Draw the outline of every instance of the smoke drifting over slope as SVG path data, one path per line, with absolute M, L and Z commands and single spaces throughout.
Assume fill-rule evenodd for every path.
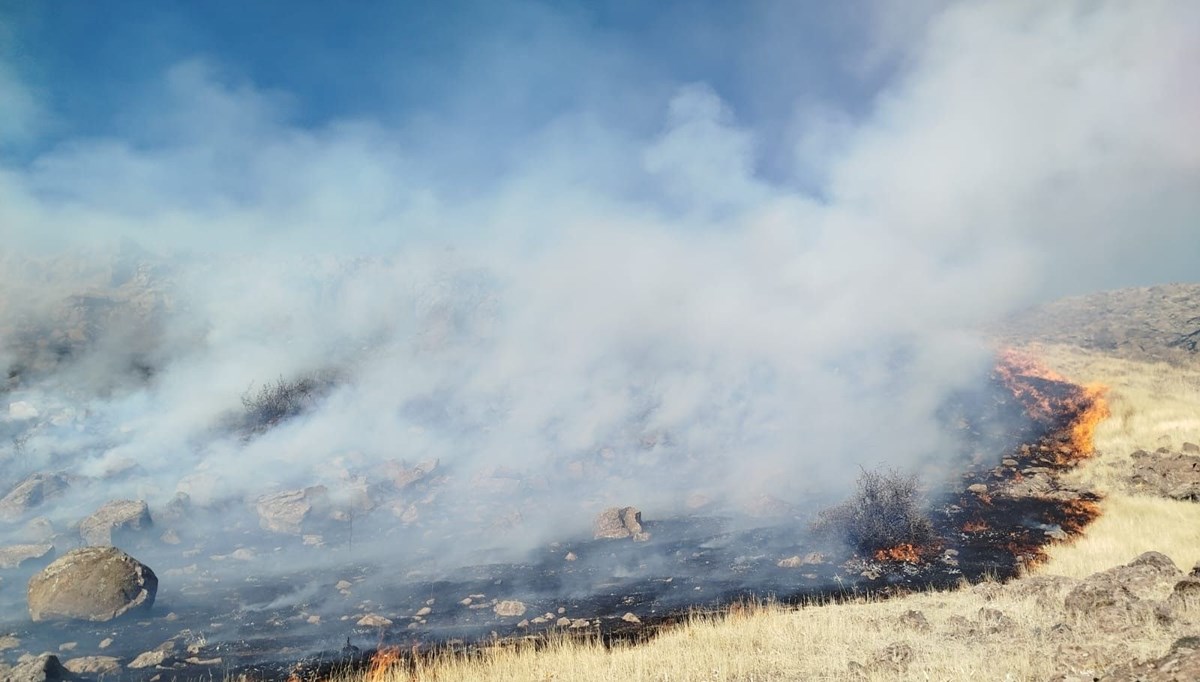
M 909 36 L 882 35 L 863 50 L 896 70 L 860 115 L 797 99 L 787 131 L 759 129 L 708 83 L 632 82 L 614 95 L 639 115 L 653 109 L 656 130 L 620 125 L 611 104 L 583 98 L 539 127 L 505 140 L 458 132 L 471 116 L 393 123 L 364 116 L 307 126 L 292 121 L 287 94 L 258 87 L 202 56 L 164 69 L 160 92 L 127 108 L 137 131 L 35 144 L 36 92 L 0 70 L 4 148 L 37 150 L 0 166 L 0 236 L 3 240 L 1 357 L 13 372 L 1 455 L 7 480 L 50 468 L 100 478 L 135 461 L 137 469 L 44 512 L 68 525 L 106 499 L 128 497 L 164 505 L 180 490 L 214 509 L 282 489 L 325 483 L 333 496 L 353 494 L 343 470 L 391 460 L 437 460 L 450 478 L 451 509 L 478 496 L 480 478 L 516 478 L 550 510 L 521 516 L 512 543 L 529 544 L 583 531 L 596 508 L 634 502 L 651 514 L 677 512 L 696 493 L 736 508 L 765 493 L 797 504 L 851 481 L 858 465 L 935 466 L 943 444 L 935 415 L 946 395 L 977 380 L 989 359 L 975 327 L 1041 295 L 1193 276 L 1200 198 L 1200 105 L 1190 77 L 1200 57 L 1198 9 L 1189 3 L 1140 3 L 973 3 L 940 8 Z M 338 380 L 305 413 L 249 440 L 227 426 L 247 390 L 317 372 L 334 372 Z M 563 26 L 588 54 L 604 51 L 604 36 L 568 21 Z M 603 477 L 572 462 L 606 461 Z M 467 78 L 459 88 L 495 91 Z

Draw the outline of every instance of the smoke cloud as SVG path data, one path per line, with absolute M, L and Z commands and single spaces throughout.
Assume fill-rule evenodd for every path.
M 66 526 L 106 499 L 136 497 L 163 506 L 180 490 L 212 508 L 275 491 L 325 483 L 336 497 L 354 489 L 346 472 L 391 460 L 439 462 L 451 507 L 469 508 L 490 480 L 515 477 L 543 511 L 520 516 L 516 545 L 584 533 L 597 508 L 636 503 L 651 516 L 676 513 L 697 493 L 734 510 L 763 494 L 804 505 L 852 482 L 857 466 L 881 463 L 935 470 L 946 443 L 935 415 L 948 395 L 977 381 L 989 358 L 980 327 L 1022 305 L 1060 294 L 1194 277 L 1200 209 L 1200 96 L 1192 83 L 1200 56 L 1200 8 L 1189 2 L 1002 3 L 933 4 L 900 20 L 893 9 L 875 8 L 858 31 L 867 39 L 837 69 L 867 94 L 842 101 L 814 96 L 811 72 L 770 19 L 739 25 L 720 54 L 745 54 L 733 96 L 724 75 L 664 73 L 645 51 L 613 52 L 620 39 L 574 14 L 526 5 L 521 26 L 473 27 L 464 69 L 413 114 L 381 111 L 309 121 L 297 96 L 253 81 L 215 54 L 164 65 L 148 92 L 129 92 L 120 121 L 104 133 L 48 135 L 37 122 L 52 106 L 0 62 L 1 358 L 15 377 L 5 397 L 4 480 L 50 468 L 101 481 L 47 513 Z M 249 440 L 227 427 L 249 390 L 323 371 L 337 378 L 307 412 Z M 534 110 L 529 100 L 555 93 L 567 104 Z M 785 4 L 763 4 L 763 17 L 786 16 Z M 717 27 L 685 25 L 700 43 Z

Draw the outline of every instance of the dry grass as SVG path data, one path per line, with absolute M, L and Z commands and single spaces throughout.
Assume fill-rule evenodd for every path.
M 1058 608 L 1046 608 L 1047 600 L 1061 600 L 1063 587 L 1050 587 L 1043 594 L 990 584 L 951 593 L 929 593 L 898 599 L 798 608 L 768 606 L 722 617 L 700 616 L 644 645 L 606 648 L 594 640 L 582 641 L 553 636 L 542 649 L 527 645 L 489 647 L 474 658 L 447 657 L 423 663 L 412 669 L 396 668 L 377 676 L 377 682 L 421 681 L 544 680 L 624 681 L 629 680 L 1041 680 L 1063 670 L 1088 671 L 1105 670 L 1132 660 L 1158 657 L 1185 628 L 1160 625 L 1151 618 L 1129 624 L 1140 636 L 1121 640 L 1098 628 L 1093 619 L 1064 617 Z M 910 612 L 917 610 L 927 626 L 914 625 Z
M 699 616 L 645 644 L 606 649 L 597 642 L 552 635 L 542 647 L 520 642 L 487 647 L 473 658 L 446 656 L 411 668 L 391 668 L 370 682 L 474 680 L 974 680 L 1043 680 L 1059 672 L 1101 673 L 1128 662 L 1159 657 L 1177 636 L 1194 633 L 1200 616 L 1194 609 L 1168 626 L 1152 620 L 1130 624 L 1118 634 L 1099 629 L 1093 619 L 1068 616 L 1062 609 L 1063 586 L 1047 586 L 1039 592 L 1023 579 L 1006 586 L 987 584 L 951 592 L 921 594 L 898 599 L 790 608 L 770 606 L 719 616 Z M 1126 562 L 1147 549 L 1164 552 L 1186 569 L 1200 559 L 1200 504 L 1131 495 L 1121 489 L 1121 474 L 1128 469 L 1128 453 L 1138 448 L 1179 447 L 1186 441 L 1200 443 L 1200 367 L 1184 368 L 1114 359 L 1058 345 L 1033 349 L 1058 371 L 1080 383 L 1099 381 L 1110 386 L 1113 417 L 1096 429 L 1097 456 L 1074 475 L 1104 492 L 1103 513 L 1080 540 L 1053 548 L 1049 561 L 1035 572 L 1080 577 Z M 909 611 L 919 611 L 928 626 L 913 625 Z
M 1122 482 L 1131 469 L 1130 453 L 1139 449 L 1153 450 L 1163 446 L 1177 451 L 1184 442 L 1200 443 L 1200 362 L 1185 366 L 1123 360 L 1064 346 L 1036 346 L 1028 349 L 1051 367 L 1077 383 L 1100 382 L 1108 386 L 1111 417 L 1097 427 L 1095 434 L 1096 455 L 1069 476 L 1077 482 L 1093 486 L 1105 495 L 1101 517 L 1075 542 L 1053 548 L 1042 572 L 1080 577 L 1129 560 L 1144 551 L 1156 550 L 1171 556 L 1179 566 L 1190 567 L 1200 560 L 1200 504 L 1127 493 Z

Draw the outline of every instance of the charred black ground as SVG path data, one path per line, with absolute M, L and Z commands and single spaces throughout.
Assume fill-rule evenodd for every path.
M 448 649 L 466 650 L 497 637 L 527 637 L 557 629 L 603 637 L 605 641 L 642 639 L 698 609 L 721 609 L 733 603 L 770 598 L 786 602 L 838 599 L 868 593 L 885 595 L 1011 576 L 1040 557 L 1044 546 L 1078 532 L 1098 513 L 1095 495 L 1063 487 L 1057 476 L 1087 454 L 1079 440 L 1079 424 L 1093 416 L 1096 398 L 1085 390 L 1009 358 L 979 392 L 957 396 L 941 415 L 963 444 L 950 469 L 958 472 L 926 493 L 929 529 L 919 544 L 903 543 L 871 553 L 844 540 L 812 531 L 813 513 L 795 511 L 767 520 L 702 515 L 645 521 L 649 541 L 573 539 L 547 546 L 522 563 L 478 563 L 434 576 L 419 569 L 423 557 L 406 555 L 405 537 L 399 532 L 375 541 L 396 542 L 394 566 L 350 561 L 353 537 L 335 551 L 279 542 L 275 572 L 258 576 L 241 566 L 234 549 L 262 531 L 252 522 L 228 530 L 225 555 L 216 547 L 204 558 L 148 549 L 137 554 L 158 571 L 162 587 L 152 617 L 96 625 L 56 624 L 33 626 L 19 609 L 12 586 L 30 573 L 7 574 L 7 610 L 0 629 L 15 632 L 25 652 L 56 651 L 63 643 L 76 642 L 68 657 L 101 654 L 129 660 L 170 640 L 176 652 L 164 666 L 175 679 L 217 676 L 233 671 L 265 679 L 320 676 L 333 667 L 363 663 L 375 649 L 394 648 L 407 653 Z M 329 553 L 321 568 L 284 570 L 290 556 L 316 551 Z M 497 600 L 521 601 L 523 614 L 497 615 Z M 154 667 L 123 673 L 126 679 L 151 678 L 165 671 Z M 200 575 L 194 566 L 204 560 L 217 568 Z M 101 651 L 98 643 L 111 637 L 113 644 Z

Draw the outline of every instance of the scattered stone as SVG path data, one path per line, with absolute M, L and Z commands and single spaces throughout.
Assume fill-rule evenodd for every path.
M 527 619 L 523 619 L 517 623 L 517 627 L 522 628 L 528 628 L 531 622 Z
M 173 655 L 169 651 L 162 649 L 155 649 L 150 651 L 144 652 L 136 657 L 127 666 L 132 669 L 139 669 L 163 665 Z
M 352 587 L 352 583 L 348 581 L 343 579 L 338 581 L 335 585 L 335 589 L 342 591 L 348 590 Z
M 392 625 L 393 623 L 390 619 L 376 614 L 367 614 L 357 621 L 357 626 L 362 627 L 387 627 Z
M 825 562 L 825 556 L 818 552 L 812 552 L 803 557 L 796 555 L 781 560 L 777 562 L 777 566 L 783 568 L 796 568 L 807 565 L 815 565 Z
M 967 489 L 969 493 L 970 492 L 978 495 L 987 493 L 988 489 L 987 485 L 982 483 L 971 484 Z
M 649 539 L 649 533 L 645 532 L 641 524 L 641 512 L 633 507 L 610 507 L 601 512 L 594 521 L 594 539 L 620 539 L 632 537 L 636 541 L 645 541 Z
M 9 404 L 8 409 L 8 418 L 12 421 L 24 421 L 38 418 L 40 414 L 38 409 L 27 401 L 16 401 Z
M 66 619 L 106 621 L 131 613 L 149 610 L 153 605 L 159 580 L 151 569 L 127 554 L 113 547 L 87 547 L 74 550 L 57 559 L 30 580 L 27 594 L 30 616 L 35 621 Z
M 388 479 L 396 490 L 403 490 L 426 478 L 437 469 L 439 462 L 436 458 L 419 463 L 415 466 L 408 466 L 401 462 L 393 460 L 384 463 L 380 472 L 383 478 Z
M 579 629 L 588 627 L 591 623 L 586 619 L 575 619 L 570 622 L 570 628 L 575 629 Z
M 55 474 L 35 473 L 25 478 L 0 499 L 0 520 L 13 521 L 20 519 L 25 513 L 41 504 L 46 500 L 59 494 L 69 486 L 66 477 L 61 474 Z
M 79 675 L 87 675 L 89 676 L 118 674 L 122 668 L 117 658 L 109 656 L 86 656 L 71 659 L 64 662 L 63 666 L 72 673 Z
M 642 622 L 639 617 L 631 612 L 626 612 L 620 619 L 624 621 L 629 623 L 638 624 Z
M 921 611 L 909 609 L 897 619 L 901 625 L 907 628 L 923 632 L 930 630 L 930 625 L 925 615 Z
M 52 552 L 55 547 L 51 544 L 23 544 L 0 547 L 0 569 L 11 569 L 16 568 L 30 561 L 44 558 Z
M 565 617 L 560 617 L 556 622 L 557 627 L 569 627 L 572 623 L 572 619 Z
M 65 642 L 67 643 L 60 644 L 58 648 L 59 652 L 67 652 L 75 650 L 79 644 L 76 642 Z
M 427 606 L 420 608 L 415 614 L 414 613 L 415 617 L 423 617 L 427 616 L 432 613 L 432 608 Z
M 496 603 L 493 609 L 497 616 L 506 617 L 516 617 L 523 616 L 527 610 L 526 606 L 523 602 L 514 600 L 506 600 Z
M 114 640 L 110 638 L 105 638 L 100 641 L 98 645 L 99 649 L 104 649 L 108 648 L 112 644 Z
M 114 545 L 114 534 L 126 534 L 147 530 L 153 525 L 146 502 L 142 500 L 115 500 L 107 503 L 90 516 L 82 521 L 79 528 L 80 535 L 87 545 Z
M 577 555 L 573 552 L 568 552 L 564 557 L 565 561 L 572 562 L 577 560 Z
M 177 545 L 181 543 L 181 540 L 176 531 L 172 529 L 167 529 L 160 537 L 160 541 L 169 545 Z
M 10 634 L 8 635 L 0 635 L 0 651 L 18 648 L 21 644 L 21 640 Z

